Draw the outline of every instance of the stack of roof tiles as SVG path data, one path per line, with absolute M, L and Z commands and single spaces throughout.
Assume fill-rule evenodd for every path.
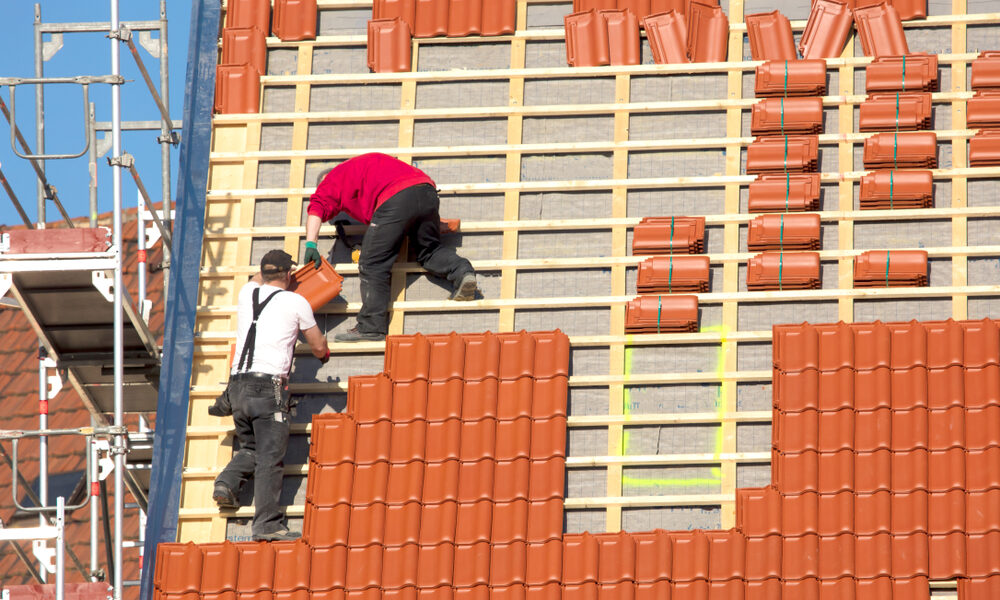
M 802 212 L 819 210 L 820 188 L 820 175 L 815 173 L 811 174 L 794 174 L 787 173 L 781 174 L 759 175 L 748 187 L 748 209 L 750 213 L 783 212 Z
M 859 131 L 885 131 L 865 140 L 864 154 L 865 166 L 876 170 L 861 177 L 860 204 L 862 209 L 928 208 L 933 206 L 933 180 L 930 171 L 900 170 L 896 167 L 936 167 L 936 137 L 934 133 L 899 133 L 904 130 L 925 129 L 931 126 L 931 91 L 938 88 L 937 56 L 923 54 L 878 58 L 866 68 L 866 88 L 871 95 L 860 107 Z
M 821 226 L 819 214 L 767 214 L 756 217 L 750 221 L 748 230 L 747 241 L 748 249 L 753 252 L 772 250 L 782 251 L 791 250 L 819 250 L 821 245 Z
M 933 179 L 931 171 L 919 170 L 880 169 L 863 175 L 860 184 L 860 206 L 862 210 L 877 209 L 929 208 L 933 206 L 934 198 Z
M 928 285 L 927 264 L 927 252 L 920 250 L 899 250 L 891 251 L 867 251 L 855 257 L 854 264 L 854 287 L 858 288 L 875 287 L 920 287 Z
M 796 60 L 768 61 L 756 67 L 755 72 L 755 97 L 772 97 L 823 96 L 826 91 L 826 65 L 825 60 L 819 59 L 811 60 Z
M 969 162 L 971 166 L 991 166 L 1000 165 L 1000 51 L 984 51 L 971 64 L 971 85 L 977 94 L 967 102 L 967 122 L 970 127 L 983 127 L 969 141 Z
M 931 128 L 932 108 L 931 92 L 911 93 L 903 93 L 897 92 L 893 94 L 870 94 L 865 102 L 861 104 L 859 112 L 859 131 L 863 132 L 893 130 L 900 131 L 925 130 Z
M 705 246 L 705 217 L 685 217 L 643 217 L 633 230 L 632 255 L 671 254 L 700 254 L 704 252 Z
M 348 508 L 322 529 L 311 525 L 305 542 L 159 545 L 154 592 L 158 600 L 265 598 L 651 598 L 929 599 L 929 579 L 958 579 L 961 600 L 995 598 L 1000 591 L 1000 394 L 1000 332 L 995 321 L 966 321 L 775 326 L 774 331 L 772 485 L 737 491 L 737 528 L 725 531 L 668 531 L 562 534 L 561 493 L 561 455 L 552 451 L 564 441 L 568 340 L 561 333 L 390 337 L 386 373 L 351 385 L 350 415 L 320 415 L 314 419 L 310 493 Z M 500 478 L 499 464 L 521 460 L 524 465 Z M 386 464 L 379 480 L 361 466 Z M 536 422 L 554 420 L 556 424 L 536 431 Z M 531 514 L 533 501 L 547 507 Z
M 814 252 L 764 252 L 751 258 L 747 267 L 746 279 L 747 289 L 751 291 L 760 291 L 808 289 L 818 289 L 820 285 L 820 261 L 819 254 Z
M 885 168 L 937 168 L 937 160 L 936 133 L 921 131 L 919 132 L 884 132 L 873 135 L 865 140 L 863 159 L 865 167 L 870 169 Z
M 821 97 L 799 97 L 789 98 L 781 97 L 779 98 L 766 98 L 756 103 L 752 108 L 751 134 L 755 136 L 768 135 L 813 134 L 823 133 L 823 106 Z
M 625 329 L 627 333 L 671 333 L 694 332 L 698 331 L 698 298 L 694 295 L 640 295 L 626 304 Z
M 781 173 L 789 172 L 794 173 L 816 172 L 819 164 L 818 143 L 818 137 L 813 135 L 758 137 L 747 147 L 746 162 L 746 174 Z
M 708 256 L 676 256 L 672 254 L 668 256 L 655 256 L 647 258 L 639 265 L 637 280 L 637 292 L 642 293 L 701 293 L 708 292 L 710 269 L 710 264 Z
M 915 53 L 898 56 L 887 56 L 877 57 L 865 68 L 866 84 L 866 92 L 869 94 L 903 92 L 932 92 L 939 91 L 940 85 L 938 71 L 938 58 L 936 54 Z
M 269 31 L 285 42 L 315 39 L 318 15 L 316 0 L 278 0 L 274 2 L 273 14 L 270 0 L 231 0 L 227 6 L 225 25 L 223 30 L 221 55 L 216 75 L 215 111 L 219 113 L 258 113 L 260 102 L 260 76 L 266 73 L 266 35 Z

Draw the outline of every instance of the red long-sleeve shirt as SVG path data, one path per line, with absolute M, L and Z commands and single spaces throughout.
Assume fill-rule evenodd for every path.
M 435 185 L 432 179 L 422 171 L 395 158 L 382 153 L 369 153 L 354 157 L 340 164 L 327 174 L 310 198 L 308 214 L 319 216 L 324 222 L 342 211 L 361 222 L 370 224 L 373 213 L 384 201 L 405 188 L 424 183 Z

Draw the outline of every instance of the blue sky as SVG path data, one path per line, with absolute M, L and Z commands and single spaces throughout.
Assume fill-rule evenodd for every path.
M 34 3 L 30 0 L 4 0 L 0 15 L 0 77 L 34 77 L 33 26 Z M 84 147 L 84 117 L 80 85 L 51 84 L 45 87 L 46 152 L 77 152 Z M 99 33 L 72 33 L 64 35 L 64 45 L 53 58 L 44 63 L 45 76 L 106 75 L 111 74 L 110 41 Z M 191 0 L 167 0 L 171 118 L 181 120 L 182 114 Z M 85 155 L 79 159 L 47 161 L 46 173 L 71 217 L 87 216 L 89 208 L 87 160 Z M 36 179 L 28 161 L 15 156 L 10 147 L 10 128 L 0 115 L 0 165 L 30 219 L 37 219 Z M 136 157 L 137 170 L 154 201 L 161 198 L 160 171 L 160 149 L 154 132 L 124 132 L 122 148 Z M 121 46 L 122 73 L 129 82 L 122 87 L 122 115 L 125 120 L 157 120 L 159 114 L 125 44 Z M 43 22 L 102 22 L 110 19 L 110 0 L 39 0 Z M 35 149 L 34 85 L 17 86 L 17 123 L 29 144 Z M 159 20 L 159 0 L 119 0 L 122 21 Z M 113 205 L 111 171 L 104 156 L 98 159 L 98 212 L 109 212 Z M 111 121 L 110 85 L 91 85 L 91 101 L 95 103 L 97 121 Z M 0 225 L 20 225 L 21 220 L 7 195 L 0 188 Z M 123 172 L 123 205 L 127 208 L 136 207 L 137 190 L 128 173 Z M 157 85 L 159 62 L 136 43 L 141 57 Z M 47 202 L 46 219 L 52 221 L 60 218 L 53 202 Z M 5 103 L 10 106 L 10 87 L 4 86 L 0 90 Z M 178 154 L 176 145 L 172 160 L 175 174 Z M 176 177 L 174 173 L 171 184 L 176 195 Z

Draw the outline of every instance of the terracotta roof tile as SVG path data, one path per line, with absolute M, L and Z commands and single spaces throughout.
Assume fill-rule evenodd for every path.
M 801 55 L 804 59 L 835 58 L 840 56 L 851 30 L 851 11 L 847 3 L 834 0 L 815 0 L 813 4 L 805 29 L 802 34 L 798 48 Z
M 632 255 L 665 254 L 700 254 L 704 252 L 705 222 L 705 217 L 643 217 L 633 230 Z
M 671 256 L 655 256 L 647 258 L 638 266 L 637 291 L 642 294 L 655 293 L 668 293 L 679 292 L 683 293 L 708 292 L 710 269 L 709 257 L 705 256 Z
M 318 12 L 316 0 L 275 0 L 273 9 L 272 30 L 275 35 L 283 41 L 298 41 L 315 39 L 317 31 Z
M 571 66 L 601 66 L 610 64 L 610 49 L 607 28 L 607 23 L 601 16 L 597 9 L 565 15 L 564 19 L 567 59 L 567 63 Z
M 719 5 L 703 3 L 697 0 L 692 0 L 688 5 L 686 17 L 687 29 L 687 54 L 692 62 L 722 62 L 726 61 L 729 27 L 728 19 Z
M 406 21 L 398 17 L 393 18 L 375 19 L 368 21 L 367 34 L 367 66 L 374 72 L 405 72 L 411 70 L 411 30 Z
M 786 174 L 766 174 L 758 176 L 748 187 L 748 209 L 750 213 L 771 212 L 807 212 L 819 209 L 820 187 L 820 174 Z
M 877 209 L 930 208 L 934 202 L 934 193 L 932 172 L 924 170 L 915 170 L 881 169 L 862 175 L 860 189 L 860 206 L 862 210 Z
M 270 2 L 266 0 L 235 0 L 227 6 L 225 25 L 228 28 L 235 28 L 254 27 L 265 33 L 271 30 L 269 26 L 271 14 Z
M 901 56 L 909 53 L 905 35 L 899 14 L 891 3 L 883 1 L 869 6 L 856 8 L 852 12 L 855 25 L 865 55 L 874 57 L 887 56 Z
M 795 45 L 789 20 L 777 10 L 767 13 L 758 13 L 745 16 L 752 59 L 772 61 L 798 60 Z
M 642 20 L 642 25 L 649 41 L 654 62 L 658 64 L 673 64 L 690 62 L 687 53 L 687 30 L 683 14 L 675 10 L 671 10 L 661 13 L 649 15 Z
M 767 214 L 756 217 L 749 222 L 747 237 L 748 249 L 753 252 L 769 250 L 785 251 L 792 250 L 820 250 L 820 219 L 818 214 L 790 213 L 792 214 Z
M 214 111 L 219 114 L 258 113 L 260 106 L 260 75 L 255 66 L 248 64 L 238 65 L 217 65 L 216 70 L 216 85 Z
M 890 132 L 875 134 L 865 140 L 863 158 L 865 169 L 910 167 L 915 168 L 936 168 L 937 164 L 936 134 L 932 132 Z

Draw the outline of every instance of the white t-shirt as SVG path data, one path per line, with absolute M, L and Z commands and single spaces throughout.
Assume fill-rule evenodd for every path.
M 247 369 L 245 364 L 243 370 L 276 375 L 286 375 L 290 370 L 294 346 L 299 332 L 313 327 L 316 323 L 311 307 L 305 298 L 295 292 L 283 291 L 279 288 L 266 284 L 260 285 L 251 281 L 240 290 L 238 301 L 238 317 L 237 342 L 233 359 L 232 374 L 237 373 L 244 343 L 252 321 L 253 309 L 252 295 L 255 289 L 260 288 L 258 302 L 262 303 L 273 294 L 279 294 L 264 307 L 257 321 L 255 346 L 252 369 Z

